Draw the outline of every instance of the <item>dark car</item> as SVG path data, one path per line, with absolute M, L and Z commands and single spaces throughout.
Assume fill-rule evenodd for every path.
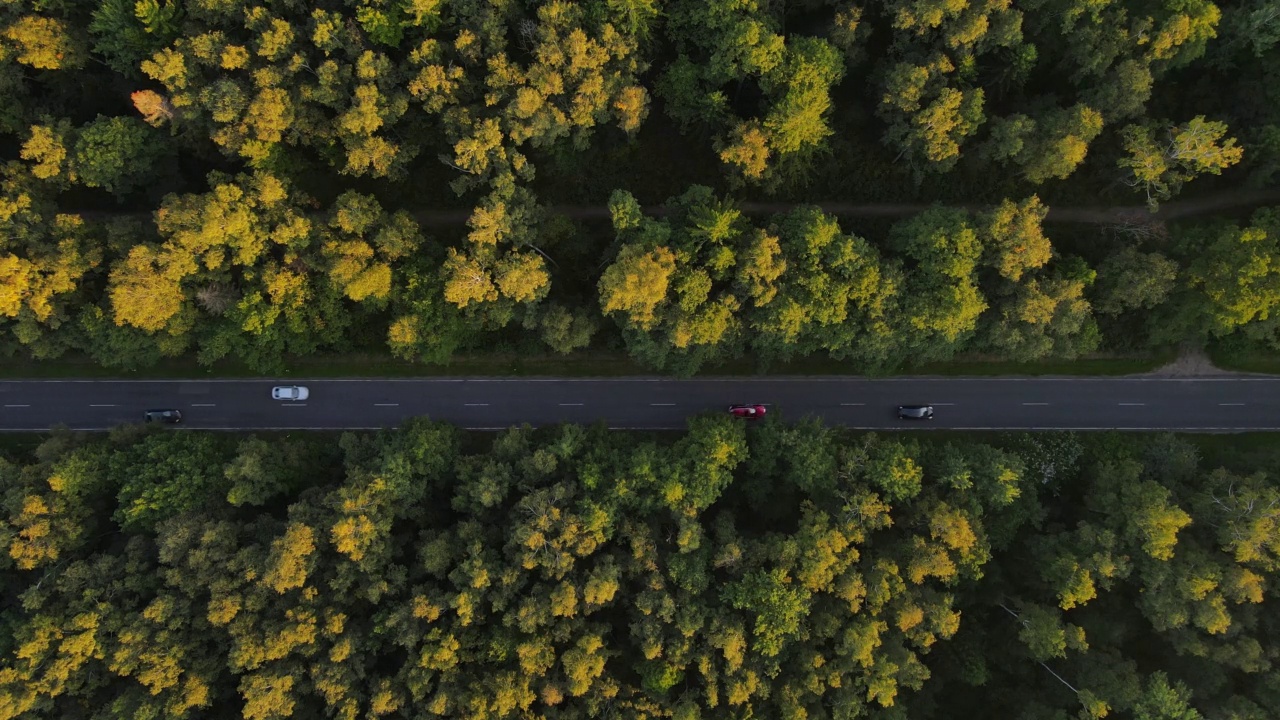
M 934 410 L 932 406 L 926 405 L 910 405 L 906 406 L 898 406 L 897 411 L 897 418 L 902 419 L 932 420 L 934 416 Z
M 762 417 L 767 413 L 765 405 L 755 404 L 747 404 L 745 405 L 732 405 L 728 407 L 728 412 L 736 417 L 751 419 L 757 419 Z
M 165 409 L 161 410 L 149 410 L 145 412 L 145 422 L 179 423 L 182 422 L 182 415 L 181 411 L 174 409 Z

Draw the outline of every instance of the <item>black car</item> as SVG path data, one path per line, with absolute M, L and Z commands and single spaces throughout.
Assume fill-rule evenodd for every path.
M 158 422 L 174 424 L 182 422 L 182 415 L 181 411 L 174 409 L 164 409 L 160 410 L 149 410 L 145 412 L 145 422 Z
M 910 405 L 906 406 L 898 406 L 897 411 L 897 418 L 902 419 L 932 420 L 934 416 L 934 410 L 932 406 L 926 405 Z

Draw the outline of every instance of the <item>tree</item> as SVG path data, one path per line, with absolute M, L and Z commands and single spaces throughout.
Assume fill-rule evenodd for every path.
M 1085 296 L 1085 291 L 1092 281 L 1092 272 L 1080 273 L 1068 270 L 1056 272 L 1042 279 L 1031 279 L 1017 286 L 1012 296 L 999 303 L 993 316 L 988 320 L 987 341 L 992 349 L 1003 356 L 1023 360 L 1031 360 L 1048 357 L 1075 357 L 1096 350 L 1100 338 L 1092 317 L 1092 308 Z
M 916 161 L 927 161 L 924 169 L 941 172 L 949 171 L 959 159 L 961 142 L 978 128 L 985 119 L 983 112 L 984 95 L 981 89 L 967 90 L 958 89 L 947 84 L 947 76 L 955 71 L 955 66 L 944 53 L 935 53 L 922 63 L 914 62 L 898 62 L 885 73 L 878 113 L 889 125 L 884 138 L 886 144 L 899 149 L 898 159 L 905 158 L 914 168 Z
M 116 72 L 131 78 L 138 77 L 140 63 L 169 44 L 179 36 L 183 11 L 181 5 L 170 0 L 145 0 L 140 3 L 135 0 L 106 0 L 95 9 L 88 30 L 94 38 L 94 50 L 105 58 L 108 65 Z
M 221 473 L 221 442 L 211 436 L 180 434 L 152 434 L 110 460 L 108 472 L 112 483 L 119 487 L 118 508 L 113 517 L 127 531 L 154 531 L 159 523 L 170 517 L 204 507 L 226 493 L 227 483 Z
M 72 33 L 72 29 L 63 20 L 36 15 L 25 15 L 8 25 L 3 32 L 3 36 L 17 51 L 16 60 L 20 63 L 41 70 L 74 69 L 83 65 L 85 53 L 84 49 Z
M 157 142 L 153 131 L 137 119 L 126 117 L 107 117 L 99 115 L 97 119 L 83 126 L 78 132 L 74 147 L 71 179 L 89 187 L 99 187 L 119 195 L 125 195 L 154 176 L 157 162 L 164 151 L 164 146 Z
M 41 125 L 33 125 L 30 130 L 30 136 L 23 145 L 20 155 L 22 159 L 32 162 L 31 172 L 35 177 L 46 180 L 50 179 L 59 180 L 63 179 L 69 165 L 68 146 L 73 131 L 69 120 L 61 120 L 51 124 Z
M 349 191 L 339 196 L 329 211 L 329 219 L 321 233 L 322 252 L 329 264 L 330 278 L 339 291 L 353 301 L 385 301 L 390 295 L 392 283 L 392 263 L 411 254 L 422 241 L 418 226 L 408 214 L 403 211 L 389 215 L 374 198 Z
M 598 329 L 598 324 L 591 314 L 555 303 L 550 303 L 537 322 L 542 341 L 553 350 L 559 353 L 566 354 L 589 346 L 592 337 Z
M 646 248 L 640 245 L 628 244 L 620 250 L 617 257 L 604 271 L 599 282 L 601 309 L 605 314 L 624 313 L 626 322 L 641 330 L 647 330 L 653 328 L 658 319 L 657 310 L 666 301 L 668 289 L 676 267 L 674 254 L 665 247 Z
M 294 486 L 305 479 L 308 458 L 315 453 L 303 443 L 270 443 L 258 437 L 249 437 L 240 442 L 233 458 L 224 466 L 223 475 L 230 483 L 226 498 L 227 502 L 234 506 L 262 506 L 275 497 L 290 490 Z
M 73 441 L 48 461 L 24 468 L 5 462 L 0 464 L 0 475 L 6 478 L 6 491 L 0 498 L 6 511 L 0 536 L 4 541 L 0 549 L 7 558 L 1 565 L 10 560 L 21 570 L 30 570 L 67 560 L 80 551 L 86 540 L 98 526 L 93 506 L 105 500 L 106 489 L 103 479 L 107 458 L 100 448 L 80 447 Z M 50 449 L 59 439 L 48 440 L 42 449 Z
M 1098 266 L 1096 286 L 1093 303 L 1098 312 L 1107 315 L 1115 315 L 1134 310 L 1149 310 L 1160 305 L 1174 288 L 1179 272 L 1178 264 L 1158 252 L 1144 253 L 1133 247 L 1127 246 L 1109 256 Z
M 299 523 L 290 523 L 285 533 L 272 541 L 270 555 L 267 561 L 267 568 L 261 580 L 261 584 L 280 595 L 290 590 L 303 587 L 306 583 L 308 574 L 314 563 L 313 554 L 315 550 L 315 533 L 309 526 Z
M 1157 672 L 1148 678 L 1147 690 L 1134 708 L 1134 716 L 1136 720 L 1202 720 L 1203 716 L 1190 705 L 1190 692 L 1184 683 L 1169 683 L 1165 673 Z
M 1019 281 L 1026 272 L 1040 268 L 1049 262 L 1053 251 L 1050 241 L 1043 233 L 1041 225 L 1049 211 L 1035 194 L 1020 203 L 1005 199 L 999 207 L 984 215 L 981 220 L 985 226 L 984 250 L 989 262 L 1003 278 L 1013 282 Z
M 140 245 L 133 248 L 125 259 L 112 270 L 110 296 L 116 324 L 132 326 L 150 333 L 173 327 L 172 323 L 180 314 L 185 304 L 185 297 L 180 284 L 181 276 L 194 269 L 194 263 L 145 245 Z
M 706 123 L 717 135 L 712 145 L 723 161 L 744 181 L 774 183 L 779 162 L 801 163 L 824 147 L 831 132 L 827 120 L 831 104 L 830 88 L 844 76 L 843 58 L 837 48 L 825 40 L 800 35 L 788 40 L 778 30 L 776 21 L 755 1 L 740 3 L 721 0 L 709 3 L 680 0 L 667 11 L 669 33 L 676 42 L 677 56 L 657 80 L 657 92 L 665 101 L 668 114 L 684 127 Z M 762 92 L 758 113 L 740 117 L 722 88 L 732 82 L 756 82 Z
M 826 140 L 832 133 L 827 117 L 831 109 L 830 89 L 840 81 L 844 74 L 844 63 L 839 51 L 826 40 L 800 36 L 788 43 L 786 58 L 782 65 L 762 79 L 762 89 L 774 99 L 763 121 L 763 129 L 767 133 L 769 148 L 782 159 L 809 155 L 824 147 Z
M 978 234 L 970 225 L 964 211 L 942 208 L 935 208 L 893 226 L 891 238 L 894 247 L 917 263 L 916 269 L 907 276 L 903 311 L 907 342 L 914 348 L 912 356 L 919 360 L 948 358 L 972 332 L 987 305 L 976 285 L 976 268 L 983 251 Z
M 1118 161 L 1118 166 L 1126 170 L 1125 183 L 1146 193 L 1148 206 L 1154 212 L 1161 200 L 1166 200 L 1177 194 L 1184 183 L 1203 173 L 1218 175 L 1224 169 L 1239 162 L 1243 155 L 1243 148 L 1236 146 L 1235 137 L 1222 141 L 1222 137 L 1227 131 L 1226 123 L 1206 122 L 1204 116 L 1199 116 L 1181 126 L 1167 128 L 1168 141 L 1162 144 L 1155 139 L 1155 130 L 1150 126 L 1130 125 L 1122 131 L 1127 156 Z
M 779 568 L 769 572 L 755 571 L 723 591 L 724 600 L 736 609 L 755 612 L 753 627 L 753 651 L 768 657 L 776 656 L 781 652 L 787 639 L 800 629 L 801 618 L 807 614 L 810 595 L 805 589 L 795 586 L 785 571 Z
M 1188 269 L 1190 283 L 1201 291 L 1209 313 L 1209 331 L 1216 335 L 1224 335 L 1250 323 L 1267 320 L 1280 302 L 1280 269 L 1276 269 L 1275 257 L 1280 256 L 1280 239 L 1272 229 L 1280 229 L 1280 223 L 1271 210 L 1260 210 L 1253 217 L 1250 226 L 1243 228 L 1232 226 L 1221 227 L 1210 236 L 1198 258 Z
M 785 269 L 776 280 L 777 293 L 770 302 L 747 312 L 751 347 L 760 358 L 783 359 L 799 354 L 826 351 L 839 358 L 850 358 L 877 368 L 894 356 L 896 340 L 889 324 L 894 319 L 901 280 L 892 266 L 884 262 L 875 248 L 864 239 L 842 232 L 838 222 L 814 207 L 802 207 L 775 219 L 770 231 L 777 234 Z M 748 245 L 748 256 L 741 269 L 754 272 L 757 261 L 753 245 Z
M 1089 143 L 1101 133 L 1103 122 L 1101 114 L 1086 105 L 1079 104 L 1070 108 L 1054 108 L 1036 120 L 1017 115 L 995 121 L 996 127 L 993 131 L 993 141 L 998 138 L 998 142 L 989 152 L 997 159 L 1011 161 L 1021 166 L 1023 175 L 1032 183 L 1039 184 L 1053 178 L 1063 179 L 1072 173 L 1086 157 Z
M 392 297 L 393 314 L 387 333 L 387 343 L 392 354 L 400 358 L 420 360 L 429 363 L 444 363 L 460 348 L 473 341 L 479 328 L 469 322 L 457 305 L 445 298 L 446 281 L 435 258 L 422 257 L 401 265 L 402 283 L 393 288 Z

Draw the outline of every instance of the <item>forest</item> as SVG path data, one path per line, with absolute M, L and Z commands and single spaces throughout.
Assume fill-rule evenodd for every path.
M 1273 442 L 1255 438 L 1125 434 L 857 433 L 769 419 L 750 427 L 726 417 L 699 417 L 683 432 L 633 435 L 573 424 L 475 435 L 423 419 L 386 432 L 267 436 L 160 432 L 133 425 L 106 434 L 55 433 L 0 457 L 0 719 L 317 718 L 569 719 L 573 718 L 1008 719 L 1266 720 L 1280 716 L 1280 631 L 1269 588 L 1280 579 L 1280 457 Z
M 1018 361 L 1154 351 L 1186 343 L 1273 351 L 1280 347 L 1280 4 L 1275 0 L 1032 0 L 883 0 L 547 0 L 9 0 L 0 8 L 0 357 L 43 362 L 79 357 L 110 368 L 136 370 L 179 356 L 209 365 L 232 358 L 260 372 L 280 372 L 292 358 L 359 351 L 438 365 L 465 352 L 622 353 L 651 370 L 683 375 L 739 357 L 768 365 L 804 356 L 830 357 L 856 372 L 878 372 L 976 354 Z

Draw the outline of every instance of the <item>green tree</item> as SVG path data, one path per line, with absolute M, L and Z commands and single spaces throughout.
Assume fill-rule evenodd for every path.
M 781 258 L 771 263 L 787 263 L 781 273 L 776 266 L 768 274 L 779 272 L 774 296 L 763 306 L 751 288 L 756 307 L 748 306 L 747 321 L 753 331 L 749 339 L 755 353 L 765 359 L 785 359 L 794 355 L 825 351 L 838 358 L 853 359 L 876 368 L 894 356 L 897 339 L 890 324 L 895 318 L 902 279 L 867 240 L 842 232 L 837 220 L 812 207 L 802 207 L 776 219 L 770 231 L 777 233 Z M 751 236 L 742 270 L 753 272 L 759 265 Z
M 992 350 L 1006 357 L 1030 360 L 1046 357 L 1074 357 L 1096 350 L 1100 341 L 1099 331 L 1093 319 L 1092 308 L 1086 297 L 1087 290 L 1095 281 L 1097 274 L 1078 257 L 1061 260 L 1052 267 L 1019 275 L 1020 282 L 997 282 L 990 297 L 994 309 L 983 318 L 985 342 Z
M 1280 271 L 1276 271 L 1275 259 L 1280 253 L 1279 221 L 1272 210 L 1259 210 L 1248 227 L 1222 226 L 1207 233 L 1205 245 L 1188 270 L 1190 284 L 1200 292 L 1207 306 L 1209 331 L 1216 335 L 1225 335 L 1249 324 L 1268 320 L 1280 300 Z
M 140 63 L 175 40 L 180 35 L 180 24 L 183 14 L 182 6 L 170 0 L 106 0 L 94 10 L 88 29 L 94 40 L 94 50 L 103 57 L 114 71 L 131 78 L 140 77 Z
M 776 569 L 767 573 L 759 571 L 749 574 L 737 583 L 726 588 L 723 592 L 724 600 L 735 608 L 741 610 L 749 610 L 755 613 L 753 628 L 753 650 L 767 657 L 775 656 L 780 653 L 787 639 L 799 631 L 802 617 L 807 614 L 810 597 L 808 591 L 794 585 L 791 579 L 783 569 Z
M 1115 315 L 1134 310 L 1151 310 L 1164 302 L 1174 288 L 1179 272 L 1178 264 L 1158 252 L 1144 253 L 1133 247 L 1125 247 L 1103 260 L 1098 267 L 1093 303 L 1098 312 L 1107 315 Z
M 189 434 L 155 434 L 145 438 L 124 452 L 114 455 L 107 471 L 112 483 L 118 487 L 118 508 L 113 517 L 125 529 L 131 532 L 154 531 L 158 524 L 169 517 L 206 507 L 217 498 L 225 494 L 228 484 L 220 472 L 223 451 L 221 442 L 214 437 Z
M 943 359 L 954 353 L 976 328 L 979 316 L 988 306 L 976 284 L 976 268 L 983 251 L 980 238 L 963 211 L 938 207 L 894 225 L 890 239 L 894 247 L 916 263 L 916 268 L 906 278 L 903 307 L 905 342 L 910 344 L 915 361 Z
M 164 149 L 153 130 L 135 118 L 123 117 L 100 117 L 84 126 L 77 133 L 72 160 L 71 179 L 89 187 L 101 187 L 109 192 L 124 195 L 153 179 Z
M 1085 158 L 1089 144 L 1102 132 L 1103 118 L 1097 111 L 1083 104 L 1069 108 L 1056 108 L 1035 119 L 1017 115 L 993 121 L 992 142 L 988 153 L 997 160 L 1012 162 L 1021 167 L 1023 176 L 1032 183 L 1039 184 L 1053 178 L 1063 179 L 1070 175 Z

